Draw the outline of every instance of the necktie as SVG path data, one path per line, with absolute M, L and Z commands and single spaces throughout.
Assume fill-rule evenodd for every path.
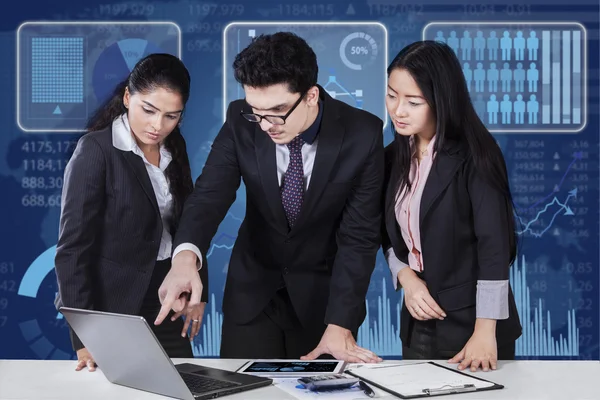
M 289 164 L 283 182 L 281 189 L 281 195 L 283 207 L 287 218 L 290 229 L 293 227 L 300 212 L 302 204 L 304 192 L 304 174 L 301 150 L 304 142 L 299 136 L 287 144 L 290 153 L 289 160 Z

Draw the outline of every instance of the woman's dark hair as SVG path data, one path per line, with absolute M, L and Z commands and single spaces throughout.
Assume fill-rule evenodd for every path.
M 278 32 L 273 34 L 257 36 L 251 43 L 236 56 L 233 65 L 235 80 L 242 85 L 253 87 L 264 87 L 279 84 L 287 84 L 290 93 L 304 93 L 317 84 L 318 76 L 318 68 L 316 55 L 306 41 L 295 34 L 290 32 Z
M 508 219 L 510 231 L 510 265 L 516 260 L 517 240 L 515 227 L 514 206 L 510 190 L 506 165 L 503 155 L 494 138 L 480 119 L 473 107 L 460 63 L 452 49 L 444 43 L 433 41 L 420 41 L 411 44 L 401 50 L 388 67 L 387 72 L 388 76 L 396 69 L 406 70 L 416 82 L 436 119 L 436 141 L 434 147 L 434 153 L 443 148 L 445 141 L 451 139 L 468 144 L 470 155 L 476 171 L 487 182 L 505 196 L 510 215 Z M 409 176 L 411 155 L 409 137 L 394 133 L 395 162 L 392 167 L 391 178 L 396 183 L 395 192 L 398 196 L 406 188 L 410 188 Z
M 110 127 L 115 119 L 127 112 L 123 99 L 126 87 L 131 95 L 138 93 L 149 93 L 161 87 L 180 94 L 183 105 L 187 103 L 190 93 L 190 74 L 180 59 L 172 55 L 155 53 L 147 56 L 139 61 L 132 70 L 127 79 L 118 85 L 112 95 L 96 112 L 90 119 L 86 127 L 87 132 L 97 131 Z M 190 166 L 185 141 L 177 125 L 174 130 L 165 138 L 164 144 L 172 156 L 172 160 L 165 172 L 173 199 L 173 218 L 171 218 L 171 231 L 175 232 L 179 223 L 185 200 L 193 190 L 193 185 Z

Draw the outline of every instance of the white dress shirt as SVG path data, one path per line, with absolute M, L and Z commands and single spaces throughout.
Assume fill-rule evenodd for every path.
M 118 149 L 124 151 L 130 151 L 142 158 L 149 176 L 156 198 L 163 225 L 162 234 L 157 260 L 163 260 L 171 257 L 172 243 L 172 238 L 169 231 L 170 221 L 172 214 L 173 200 L 168 181 L 165 172 L 172 159 L 171 153 L 167 150 L 163 143 L 160 144 L 160 158 L 158 167 L 150 163 L 146 158 L 143 152 L 139 147 L 130 129 L 127 114 L 124 114 L 113 121 L 112 130 L 112 136 L 113 146 Z

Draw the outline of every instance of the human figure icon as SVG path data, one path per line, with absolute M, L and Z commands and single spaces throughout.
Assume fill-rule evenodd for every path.
M 529 92 L 537 92 L 537 85 L 539 78 L 539 72 L 536 68 L 536 64 L 532 62 L 530 66 L 529 70 L 527 70 L 527 79 L 529 88 Z
M 536 36 L 536 32 L 531 30 L 529 38 L 527 40 L 528 58 L 533 61 L 537 61 L 537 58 L 539 46 L 539 40 Z
M 484 84 L 486 77 L 486 72 L 484 68 L 483 70 L 483 64 L 481 63 L 477 63 L 477 67 L 474 71 L 475 91 L 478 92 L 483 92 L 484 90 Z
M 437 31 L 436 35 L 437 36 L 433 39 L 438 42 L 446 43 L 446 40 L 444 36 L 442 31 Z
M 496 63 L 491 63 L 490 65 L 490 69 L 487 71 L 488 89 L 489 92 L 496 92 L 498 89 L 499 71 L 496 67 Z
M 513 78 L 515 82 L 515 91 L 518 92 L 523 92 L 524 90 L 524 82 L 526 78 L 526 72 L 523 68 L 523 64 L 519 62 L 518 64 L 517 62 L 517 67 L 513 72 Z
M 510 61 L 511 58 L 512 42 L 509 31 L 504 31 L 503 36 L 501 39 L 500 44 L 501 49 L 502 53 L 502 60 L 505 61 Z
M 524 60 L 525 46 L 525 39 L 523 35 L 522 31 L 517 31 L 517 35 L 514 39 L 513 44 L 513 46 L 515 50 L 515 60 L 520 61 Z
M 455 30 L 450 32 L 450 36 L 447 40 L 447 42 L 448 46 L 452 48 L 452 49 L 458 57 L 459 41 L 459 39 L 457 38 Z
M 496 97 L 493 93 L 490 97 L 490 99 L 487 103 L 488 121 L 489 124 L 497 124 L 497 115 L 499 111 L 499 103 L 496 99 Z
M 510 92 L 511 88 L 511 82 L 513 73 L 509 66 L 509 63 L 505 62 L 503 66 L 503 68 L 500 73 L 500 78 L 501 82 L 502 92 Z
M 478 31 L 474 40 L 475 58 L 476 61 L 480 61 L 484 60 L 484 54 L 486 42 L 482 31 Z
M 515 123 L 518 124 L 524 124 L 524 116 L 526 109 L 526 105 L 524 101 L 523 102 L 523 98 L 522 94 L 518 94 L 517 99 L 514 103 Z
M 463 38 L 461 38 L 460 42 L 460 46 L 462 50 L 462 59 L 465 60 L 470 60 L 471 56 L 472 46 L 472 39 L 470 36 L 470 32 L 466 29 L 463 34 Z
M 528 124 L 537 124 L 537 118 L 539 111 L 539 104 L 537 100 L 536 99 L 536 95 L 531 93 L 530 98 L 530 99 L 527 103 Z
M 503 100 L 500 105 L 501 112 L 501 116 L 502 124 L 510 124 L 511 122 L 511 117 L 510 117 L 512 110 L 512 102 L 511 102 L 508 94 L 503 95 Z
M 499 39 L 498 39 L 495 31 L 491 31 L 490 36 L 487 40 L 487 46 L 489 53 L 489 60 L 498 60 Z

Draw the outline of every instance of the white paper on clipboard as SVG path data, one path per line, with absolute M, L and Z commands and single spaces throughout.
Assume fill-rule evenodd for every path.
M 475 390 L 489 388 L 495 385 L 495 383 L 478 379 L 428 362 L 423 363 L 398 365 L 387 366 L 383 364 L 372 368 L 358 368 L 346 370 L 352 374 L 352 375 L 373 383 L 403 396 L 422 396 L 425 394 L 424 390 L 436 390 L 473 385 Z

